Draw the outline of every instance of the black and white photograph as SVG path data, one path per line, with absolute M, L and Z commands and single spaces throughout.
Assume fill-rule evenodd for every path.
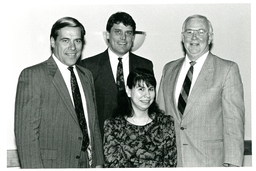
M 10 1 L 2 6 L 2 40 L 3 60 L 1 89 L 3 96 L 1 104 L 3 109 L 1 122 L 1 132 L 3 139 L 1 143 L 1 169 L 55 169 L 94 168 L 100 169 L 109 168 L 189 168 L 238 167 L 253 169 L 252 149 L 254 98 L 254 61 L 253 57 L 255 53 L 253 25 L 255 18 L 253 14 L 255 5 L 252 1 L 241 1 L 237 2 L 227 1 L 218 2 L 214 1 L 205 2 L 199 1 L 170 1 L 164 0 L 143 2 L 132 0 L 128 2 L 112 1 L 103 1 L 85 2 L 81 0 L 67 1 L 46 1 L 38 2 L 26 1 Z

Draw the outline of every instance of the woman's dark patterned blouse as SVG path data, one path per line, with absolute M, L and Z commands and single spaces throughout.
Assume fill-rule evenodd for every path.
M 121 168 L 136 167 L 175 167 L 177 163 L 177 153 L 173 118 L 168 115 L 160 114 L 154 116 L 153 121 L 143 126 L 138 126 L 131 123 L 122 117 L 118 117 L 114 119 L 109 119 L 105 121 L 104 126 L 104 147 L 105 167 L 117 167 Z

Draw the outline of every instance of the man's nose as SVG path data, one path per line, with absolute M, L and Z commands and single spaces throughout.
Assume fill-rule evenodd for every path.
M 70 42 L 69 48 L 73 50 L 77 49 L 76 48 L 75 43 L 74 42 Z
M 122 33 L 121 36 L 122 41 L 123 40 L 126 39 L 126 33 Z

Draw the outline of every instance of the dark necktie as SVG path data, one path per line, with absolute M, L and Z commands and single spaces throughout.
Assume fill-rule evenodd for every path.
M 68 67 L 71 73 L 71 86 L 72 92 L 75 108 L 75 109 L 79 123 L 80 127 L 82 131 L 83 135 L 82 151 L 85 151 L 87 148 L 89 144 L 89 138 L 88 134 L 87 125 L 85 118 L 84 113 L 81 96 L 77 82 L 76 77 L 73 70 L 73 67 Z
M 191 65 L 188 71 L 183 84 L 182 87 L 180 95 L 178 101 L 178 108 L 181 114 L 182 115 L 183 115 L 187 102 L 192 81 L 193 73 L 193 66 L 197 63 L 193 61 L 191 61 L 190 64 Z
M 117 68 L 117 73 L 116 82 L 118 90 L 121 91 L 125 89 L 124 78 L 123 73 L 123 69 L 122 58 L 120 57 L 117 59 L 119 60 Z

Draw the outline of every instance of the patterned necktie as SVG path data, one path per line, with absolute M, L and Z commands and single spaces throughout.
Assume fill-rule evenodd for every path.
M 120 57 L 117 59 L 119 60 L 117 68 L 117 71 L 116 82 L 118 90 L 121 91 L 125 89 L 124 78 L 123 73 L 123 69 L 122 58 Z
M 189 94 L 192 81 L 193 73 L 193 66 L 197 63 L 193 61 L 191 61 L 190 64 L 191 65 L 188 71 L 183 84 L 182 87 L 180 95 L 178 101 L 178 108 L 181 114 L 182 115 L 183 115 L 186 105 Z
M 87 125 L 85 118 L 84 113 L 81 96 L 77 82 L 76 77 L 73 70 L 73 67 L 68 67 L 71 73 L 71 86 L 72 92 L 75 108 L 75 109 L 79 123 L 80 127 L 82 131 L 83 135 L 82 151 L 85 151 L 87 148 L 89 144 L 89 138 L 88 134 Z

